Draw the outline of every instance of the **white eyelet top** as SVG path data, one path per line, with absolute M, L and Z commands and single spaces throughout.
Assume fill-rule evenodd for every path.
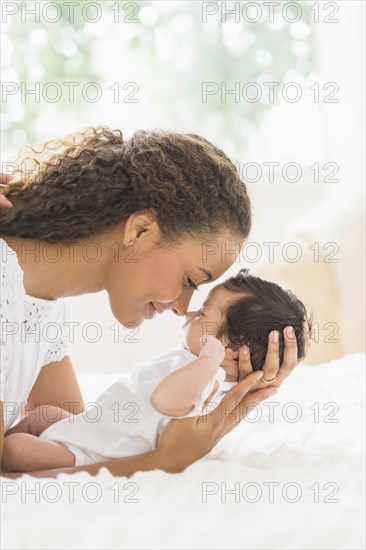
M 26 294 L 23 282 L 24 274 L 19 264 L 16 253 L 10 248 L 4 240 L 0 238 L 0 306 L 1 310 L 0 367 L 0 401 L 4 401 L 4 423 L 5 431 L 10 428 L 19 415 L 21 408 L 26 402 L 32 388 L 43 366 L 62 359 L 68 354 L 68 340 L 67 309 L 65 300 L 46 300 L 30 296 Z

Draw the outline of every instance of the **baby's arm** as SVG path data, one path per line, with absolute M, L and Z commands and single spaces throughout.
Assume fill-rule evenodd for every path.
M 153 392 L 151 399 L 152 405 L 160 412 L 168 416 L 175 417 L 183 416 L 189 413 L 193 408 L 201 393 L 205 387 L 214 377 L 225 355 L 224 347 L 219 340 L 212 336 L 202 337 L 203 346 L 199 357 L 187 365 L 173 372 L 163 379 L 157 386 Z

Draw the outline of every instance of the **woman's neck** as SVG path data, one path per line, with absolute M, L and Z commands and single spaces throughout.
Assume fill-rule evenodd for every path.
M 82 240 L 71 243 L 60 243 L 52 244 L 32 239 L 2 235 L 1 237 L 16 254 L 20 266 L 24 273 L 24 286 L 27 294 L 42 299 L 51 300 L 65 297 L 97 292 L 104 289 L 106 263 L 108 258 L 104 252 L 104 259 L 102 251 L 108 250 L 99 238 L 93 237 L 93 240 Z

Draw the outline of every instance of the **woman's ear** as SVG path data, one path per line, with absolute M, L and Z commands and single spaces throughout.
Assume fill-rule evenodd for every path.
M 132 243 L 141 244 L 141 237 L 145 237 L 145 234 L 149 236 L 148 240 L 153 243 L 160 238 L 160 229 L 155 215 L 149 210 L 145 210 L 133 214 L 129 216 L 125 223 L 124 228 L 123 245 L 128 246 Z
M 229 346 L 225 346 L 225 358 L 229 360 L 236 360 L 237 362 L 239 355 L 239 350 L 234 350 L 230 347 Z

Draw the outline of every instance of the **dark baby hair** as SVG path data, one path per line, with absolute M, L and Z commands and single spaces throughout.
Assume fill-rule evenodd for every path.
M 303 322 L 307 320 L 311 334 L 311 322 L 308 318 L 305 306 L 290 290 L 286 290 L 275 283 L 250 274 L 248 269 L 241 269 L 237 275 L 226 280 L 222 285 L 228 290 L 245 295 L 226 309 L 226 319 L 219 332 L 218 338 L 225 336 L 230 347 L 235 350 L 244 345 L 248 346 L 250 350 L 251 363 L 254 370 L 259 370 L 263 368 L 268 345 L 268 335 L 273 330 L 279 331 L 279 343 L 280 365 L 283 360 L 284 343 L 283 338 L 283 329 L 287 326 L 293 326 L 296 337 L 299 359 L 304 356 L 304 335 Z
M 124 140 L 121 131 L 96 126 L 58 140 L 47 142 L 39 151 L 31 148 L 17 158 L 17 171 L 6 186 L 0 189 L 15 206 L 1 212 L 0 234 L 43 240 L 51 243 L 85 238 L 112 227 L 137 212 L 150 209 L 156 216 L 164 241 L 178 242 L 184 237 L 207 239 L 225 230 L 236 237 L 246 238 L 251 228 L 251 210 L 246 188 L 234 165 L 224 152 L 201 136 L 160 130 L 152 131 L 137 130 L 129 140 Z

